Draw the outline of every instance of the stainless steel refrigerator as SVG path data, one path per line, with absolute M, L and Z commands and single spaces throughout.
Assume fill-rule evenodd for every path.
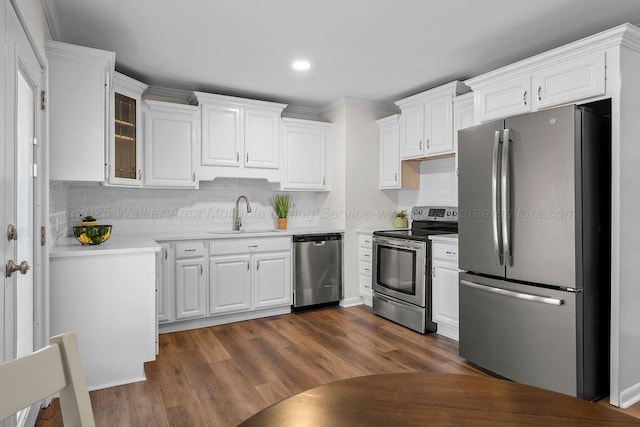
M 459 351 L 461 356 L 476 365 L 512 380 L 591 400 L 607 395 L 609 390 L 610 268 L 610 198 L 611 172 L 610 123 L 606 113 L 572 105 L 483 124 L 459 132 L 459 264 L 460 334 Z

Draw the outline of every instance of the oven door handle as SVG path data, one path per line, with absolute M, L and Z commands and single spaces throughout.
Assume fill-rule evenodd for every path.
M 407 249 L 415 251 L 421 250 L 424 246 L 424 242 L 416 242 L 416 245 L 409 245 L 400 243 L 398 240 L 391 240 L 384 238 L 374 237 L 374 244 L 382 245 L 387 246 L 392 248 Z

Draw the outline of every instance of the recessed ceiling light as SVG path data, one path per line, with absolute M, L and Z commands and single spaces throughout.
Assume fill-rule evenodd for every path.
M 292 63 L 292 68 L 299 71 L 305 71 L 309 69 L 310 68 L 310 64 L 308 61 L 304 60 L 298 60 Z

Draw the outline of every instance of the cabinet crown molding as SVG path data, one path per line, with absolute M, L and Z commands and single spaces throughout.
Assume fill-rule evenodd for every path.
M 539 70 L 544 68 L 589 54 L 601 51 L 621 45 L 640 52 L 640 28 L 630 24 L 624 24 L 613 28 L 528 58 L 466 80 L 463 82 L 475 91 L 500 80 L 510 80 Z
M 122 88 L 129 90 L 133 92 L 142 93 L 148 88 L 148 85 L 125 75 L 116 71 L 114 73 L 113 80 L 114 84 Z
M 330 129 L 333 125 L 332 123 L 328 122 L 312 120 L 286 117 L 282 117 L 281 119 L 284 124 L 289 125 L 300 125 L 307 126 L 324 127 Z
M 405 106 L 409 104 L 423 102 L 428 99 L 435 98 L 444 95 L 450 95 L 457 96 L 468 92 L 471 90 L 462 81 L 454 81 L 449 83 L 442 85 L 396 101 L 395 104 L 399 107 Z
M 157 111 L 161 112 L 163 111 L 175 113 L 177 110 L 181 110 L 190 114 L 198 111 L 199 107 L 197 106 L 156 100 L 145 99 L 144 104 L 152 111 Z
M 115 53 L 108 51 L 92 48 L 80 46 L 49 40 L 45 41 L 45 51 L 48 58 L 56 58 L 70 61 L 86 63 L 102 66 L 106 64 L 112 74 L 115 68 Z
M 215 103 L 226 103 L 241 107 L 253 107 L 283 111 L 287 106 L 287 104 L 278 103 L 238 97 L 200 92 L 194 91 L 195 99 L 200 103 L 212 102 Z

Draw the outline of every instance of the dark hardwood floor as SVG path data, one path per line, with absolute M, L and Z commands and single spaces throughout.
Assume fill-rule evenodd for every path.
M 284 398 L 316 386 L 337 380 L 372 374 L 421 371 L 486 375 L 463 361 L 458 355 L 457 342 L 435 334 L 424 336 L 376 316 L 365 306 L 347 308 L 330 308 L 175 333 L 160 335 L 160 351 L 156 361 L 145 364 L 147 381 L 90 392 L 97 426 L 227 426 L 236 425 L 260 410 Z M 50 406 L 42 411 L 37 426 L 62 426 L 57 398 Z

